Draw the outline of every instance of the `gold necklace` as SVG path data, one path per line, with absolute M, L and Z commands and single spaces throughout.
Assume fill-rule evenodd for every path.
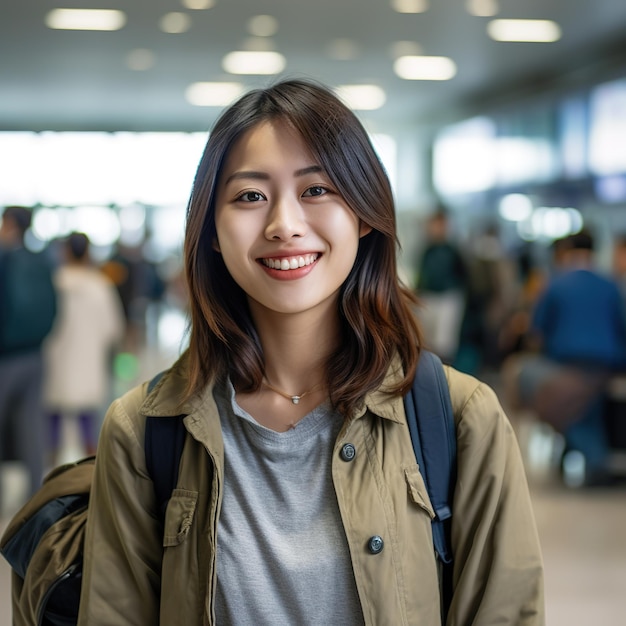
M 268 382 L 266 378 L 263 377 L 262 384 L 271 390 L 289 400 L 295 405 L 299 404 L 301 399 L 315 391 L 322 385 L 320 384 L 316 385 L 310 389 L 300 394 L 294 395 L 289 394 L 275 387 Z

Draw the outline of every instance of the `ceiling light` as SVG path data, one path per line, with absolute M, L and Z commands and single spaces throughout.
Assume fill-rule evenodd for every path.
M 348 107 L 354 110 L 375 110 L 380 108 L 386 103 L 386 95 L 383 89 L 375 85 L 365 84 L 359 85 L 348 85 L 338 86 L 335 91 L 340 98 L 346 103 Z
M 161 30 L 164 32 L 172 34 L 178 34 L 186 32 L 191 27 L 191 19 L 187 14 L 179 12 L 171 12 L 164 15 L 161 19 L 159 23 Z
M 500 9 L 498 0 L 466 0 L 466 8 L 469 14 L 479 17 L 490 17 L 496 15 Z
M 394 63 L 394 72 L 401 78 L 408 80 L 438 80 L 440 81 L 452 79 L 456 74 L 457 68 L 453 60 L 447 57 L 435 56 L 400 56 Z
M 192 10 L 202 10 L 212 8 L 215 4 L 215 0 L 181 0 L 181 4 L 186 8 Z
M 188 102 L 195 106 L 213 106 L 217 107 L 226 106 L 230 104 L 244 92 L 244 85 L 234 82 L 197 82 L 190 85 L 185 91 L 185 97 Z
M 252 35 L 259 37 L 272 37 L 278 30 L 278 21 L 273 16 L 267 15 L 259 15 L 251 18 L 248 22 L 248 32 Z
M 136 71 L 144 71 L 153 67 L 155 63 L 155 56 L 154 52 L 148 49 L 135 49 L 130 51 L 126 58 L 126 62 L 129 69 Z
M 425 13 L 429 8 L 429 0 L 390 0 L 391 4 L 391 8 L 399 13 Z
M 412 13 L 414 14 L 426 12 L 429 7 L 429 0 L 391 0 L 391 5 L 394 10 L 400 13 Z
M 244 74 L 267 75 L 280 73 L 285 67 L 286 63 L 285 57 L 279 53 L 271 51 L 235 51 L 226 55 L 222 61 L 222 66 L 225 71 L 234 74 Z
M 126 24 L 126 16 L 124 12 L 117 10 L 77 9 L 67 9 L 59 8 L 51 11 L 46 15 L 45 22 L 48 27 L 53 29 L 76 30 L 113 31 L 121 29 Z
M 497 19 L 489 22 L 487 26 L 487 31 L 490 37 L 496 41 L 519 42 L 554 42 L 561 38 L 561 30 L 559 26 L 556 22 L 549 20 L 505 19 Z

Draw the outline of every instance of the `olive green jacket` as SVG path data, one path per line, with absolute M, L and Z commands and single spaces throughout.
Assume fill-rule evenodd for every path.
M 87 530 L 79 626 L 213 625 L 216 582 L 215 550 L 224 476 L 224 451 L 217 408 L 210 387 L 180 407 L 178 401 L 185 383 L 184 364 L 178 361 L 146 399 L 147 384 L 135 388 L 113 403 L 104 422 L 99 445 Z M 336 441 L 332 474 L 366 624 L 370 626 L 441 625 L 437 566 L 431 532 L 432 507 L 414 455 L 401 398 L 378 391 L 368 394 L 361 412 L 345 423 Z M 453 626 L 504 624 L 520 626 L 544 625 L 543 574 L 542 559 L 527 484 L 516 437 L 491 388 L 471 377 L 446 367 L 457 427 L 458 449 L 458 475 L 453 506 L 454 593 L 447 624 Z M 188 433 L 182 458 L 178 483 L 166 510 L 164 534 L 160 528 L 153 486 L 146 469 L 144 446 L 145 415 L 169 416 L 182 414 Z M 367 548 L 368 540 L 376 534 L 384 539 L 384 550 L 374 555 Z M 357 452 L 353 458 L 340 454 L 345 443 L 352 443 Z

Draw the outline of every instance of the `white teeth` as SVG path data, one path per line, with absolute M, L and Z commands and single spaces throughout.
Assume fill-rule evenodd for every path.
M 262 259 L 263 264 L 272 269 L 287 270 L 291 270 L 310 265 L 318 258 L 319 254 L 309 254 L 302 256 L 278 259 Z

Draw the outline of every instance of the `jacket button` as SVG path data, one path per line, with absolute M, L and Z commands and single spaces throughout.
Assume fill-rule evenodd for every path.
M 341 449 L 340 456 L 342 460 L 347 462 L 351 461 L 355 458 L 356 454 L 356 450 L 353 444 L 347 442 Z
M 368 549 L 371 554 L 378 554 L 383 550 L 384 546 L 384 542 L 381 536 L 375 535 L 368 540 Z

